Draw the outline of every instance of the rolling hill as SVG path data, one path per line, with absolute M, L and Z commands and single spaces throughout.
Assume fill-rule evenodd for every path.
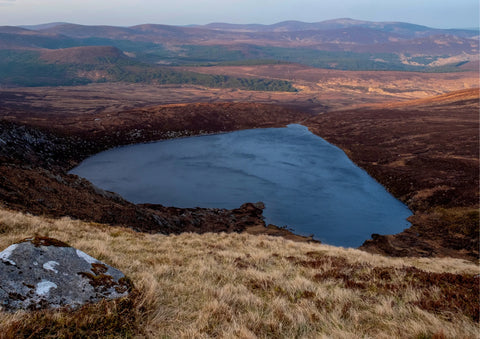
M 0 86 L 7 87 L 30 86 L 53 86 L 80 85 L 95 82 L 118 82 L 164 84 L 190 84 L 215 88 L 235 88 L 251 90 L 297 92 L 291 82 L 282 80 L 255 78 L 233 77 L 225 75 L 209 75 L 186 71 L 179 71 L 157 65 L 148 64 L 128 56 L 128 53 L 111 46 L 82 46 L 69 48 L 53 49 L 0 49 Z
M 478 62 L 478 31 L 462 29 L 437 29 L 402 22 L 371 22 L 348 19 L 337 19 L 315 23 L 307 23 L 296 21 L 288 21 L 270 25 L 245 25 L 216 23 L 200 26 L 174 26 L 155 24 L 145 24 L 128 27 L 90 26 L 66 23 L 54 23 L 34 26 L 12 27 L 0 27 L 0 50 L 18 50 L 59 49 L 90 46 L 114 46 L 136 60 L 149 64 L 203 66 L 229 63 L 246 64 L 284 62 L 299 63 L 315 67 L 348 70 L 394 70 L 417 71 L 461 71 L 467 69 L 475 69 Z
M 87 46 L 85 47 L 75 47 L 63 49 L 49 50 L 42 50 L 40 53 L 40 59 L 49 63 L 72 64 L 95 64 L 99 62 L 103 59 L 108 60 L 129 59 L 120 49 L 110 46 Z
M 245 32 L 290 32 L 312 30 L 326 31 L 350 28 L 354 27 L 361 28 L 367 28 L 389 33 L 399 34 L 405 38 L 410 38 L 442 34 L 449 34 L 472 38 L 478 35 L 478 31 L 466 29 L 437 29 L 415 24 L 399 22 L 378 22 L 364 21 L 347 18 L 335 19 L 312 23 L 308 23 L 294 20 L 285 21 L 269 25 L 251 24 L 242 25 L 242 24 L 217 23 L 195 26 L 196 27 L 204 27 L 212 29 Z
M 387 42 L 408 41 L 413 45 L 421 44 L 424 38 L 434 36 L 455 36 L 465 42 L 463 48 L 458 47 L 455 51 L 470 52 L 478 51 L 478 31 L 472 30 L 458 30 L 434 29 L 423 26 L 404 23 L 382 23 L 347 20 L 334 20 L 320 23 L 308 23 L 289 21 L 267 26 L 259 25 L 248 25 L 214 24 L 190 27 L 147 24 L 128 27 L 96 26 L 86 26 L 70 24 L 60 24 L 38 30 L 38 32 L 63 35 L 72 38 L 89 38 L 93 37 L 102 38 L 131 40 L 149 42 L 160 44 L 168 43 L 181 44 L 233 45 L 241 43 L 266 46 L 289 47 L 300 46 L 319 49 L 328 48 L 325 44 L 334 43 L 338 45 L 338 49 L 346 48 L 350 45 L 359 46 L 370 46 Z M 436 55 L 437 51 L 430 51 L 431 45 L 426 44 L 423 48 L 423 54 Z

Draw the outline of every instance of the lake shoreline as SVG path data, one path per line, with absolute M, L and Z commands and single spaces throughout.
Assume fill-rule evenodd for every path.
M 474 260 L 478 259 L 478 198 L 476 204 L 459 202 L 459 207 L 443 209 L 441 204 L 432 201 L 420 209 L 416 201 L 408 200 L 416 190 L 401 184 L 404 174 L 385 167 L 381 173 L 369 164 L 369 151 L 350 149 L 349 143 L 355 146 L 355 134 L 347 144 L 334 138 L 335 133 L 349 134 L 343 130 L 345 126 L 325 122 L 331 117 L 341 122 L 341 115 L 323 114 L 314 119 L 311 115 L 277 106 L 257 104 L 230 104 L 189 104 L 158 106 L 98 115 L 103 120 L 100 124 L 90 119 L 90 115 L 66 115 L 52 123 L 50 118 L 40 119 L 36 116 L 18 115 L 18 124 L 2 123 L 7 136 L 0 136 L 4 140 L 12 139 L 12 147 L 0 150 L 1 185 L 8 187 L 7 191 L 0 190 L 0 199 L 2 207 L 55 217 L 69 215 L 76 218 L 112 224 L 128 225 L 134 223 L 151 232 L 158 224 L 147 219 L 149 214 L 134 206 L 117 202 L 114 198 L 97 194 L 94 189 L 82 182 L 65 175 L 66 171 L 88 156 L 115 146 L 169 138 L 165 131 L 174 131 L 175 136 L 191 136 L 206 130 L 222 132 L 259 127 L 282 127 L 290 123 L 300 122 L 307 125 L 314 133 L 339 146 L 358 165 L 365 170 L 395 196 L 406 203 L 415 214 L 411 219 L 414 225 L 400 234 L 384 236 L 374 235 L 374 239 L 367 241 L 360 249 L 392 256 L 446 256 Z M 443 106 L 451 112 L 472 116 L 473 124 L 478 127 L 478 88 L 471 99 L 460 96 L 456 99 L 440 99 L 431 103 L 416 103 L 388 109 L 377 108 L 378 112 L 391 112 L 396 115 L 405 111 L 430 115 L 444 112 Z M 37 145 L 35 151 L 31 140 L 26 140 L 20 136 L 12 136 L 18 128 L 39 130 L 37 139 L 52 139 L 45 147 Z M 79 211 L 78 199 L 83 199 L 88 206 L 88 200 L 104 201 L 104 206 L 114 207 L 105 215 L 101 215 L 97 204 Z M 423 174 L 412 167 L 409 178 L 432 178 L 431 174 Z M 433 218 L 443 217 L 453 219 L 455 227 L 439 224 Z M 50 197 L 42 188 L 46 183 L 58 191 Z M 364 111 L 348 111 L 345 118 L 358 117 Z M 393 121 L 389 131 L 394 131 L 403 125 L 401 121 Z M 478 128 L 475 128 L 469 140 L 478 140 Z M 367 121 L 358 121 L 357 126 L 372 126 Z M 469 182 L 478 182 L 478 175 L 472 175 Z M 32 192 L 23 192 L 32 185 Z M 478 173 L 478 151 L 476 168 Z M 425 106 L 415 108 L 419 104 Z
M 374 233 L 390 234 L 402 231 L 410 226 L 407 219 L 412 213 L 407 207 L 396 199 L 362 169 L 355 165 L 341 150 L 309 131 L 307 127 L 299 124 L 290 124 L 285 128 L 250 129 L 221 134 L 179 139 L 115 148 L 97 154 L 84 160 L 69 173 L 81 176 L 100 188 L 118 193 L 125 199 L 133 203 L 145 203 L 186 208 L 194 207 L 232 209 L 249 201 L 262 201 L 266 207 L 263 214 L 266 223 L 287 227 L 299 235 L 313 235 L 315 239 L 330 245 L 357 248 Z
M 479 259 L 479 166 L 479 98 L 480 92 L 477 88 L 457 91 L 435 97 L 401 103 L 387 103 L 373 107 L 338 111 L 312 117 L 305 124 L 316 134 L 342 149 L 352 161 L 365 170 L 397 198 L 405 203 L 414 213 L 409 219 L 413 226 L 398 234 L 386 235 L 375 234 L 359 249 L 392 256 L 408 256 L 427 257 L 432 256 L 457 257 L 474 261 Z
M 144 114 L 150 118 L 150 126 L 138 132 L 138 128 L 117 124 L 117 119 L 110 117 L 115 126 L 110 129 L 88 131 L 89 127 L 77 125 L 77 129 L 69 128 L 71 122 L 62 119 L 60 124 L 43 125 L 37 121 L 23 124 L 0 121 L 0 142 L 3 146 L 0 151 L 0 207 L 55 218 L 66 216 L 92 222 L 130 227 L 136 231 L 149 233 L 216 232 L 242 232 L 249 228 L 251 232 L 257 232 L 259 226 L 264 227 L 265 234 L 281 236 L 303 242 L 316 242 L 312 238 L 299 236 L 283 228 L 267 227 L 261 214 L 250 210 L 247 203 L 233 210 L 207 208 L 187 213 L 188 217 L 181 217 L 187 210 L 154 205 L 147 206 L 132 204 L 113 192 L 107 192 L 76 176 L 67 174 L 68 170 L 89 156 L 113 147 L 145 142 L 215 133 L 226 133 L 231 131 L 259 127 L 284 127 L 290 123 L 306 119 L 307 114 L 271 105 L 236 103 L 216 104 L 167 105 L 164 112 L 158 112 L 154 118 L 150 113 Z M 211 120 L 198 122 L 195 118 L 208 112 Z M 181 118 L 177 121 L 171 121 L 167 131 L 164 120 L 172 116 Z M 118 114 L 134 115 L 137 122 L 141 120 L 136 112 L 128 111 Z M 259 113 L 264 114 L 264 118 L 259 118 Z M 224 116 L 229 111 L 229 117 Z

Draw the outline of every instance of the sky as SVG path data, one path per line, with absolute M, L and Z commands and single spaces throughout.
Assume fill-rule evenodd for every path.
M 297 20 L 307 22 L 315 22 L 339 18 L 349 18 L 372 21 L 403 21 L 438 28 L 472 28 L 479 27 L 479 0 L 320 0 L 135 0 L 0 0 L 0 25 L 23 25 L 56 22 L 68 22 L 89 25 L 101 24 L 119 26 L 129 26 L 146 23 L 177 25 L 202 24 L 214 22 L 271 24 L 287 20 Z

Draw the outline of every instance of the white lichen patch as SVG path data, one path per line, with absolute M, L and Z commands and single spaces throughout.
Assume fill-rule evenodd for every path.
M 55 261 L 49 261 L 43 264 L 43 268 L 46 270 L 53 271 L 54 273 L 58 273 L 58 270 L 55 269 L 55 266 L 59 265 L 59 263 Z
M 90 256 L 82 251 L 77 249 L 76 252 L 78 256 L 79 257 L 83 259 L 90 264 L 97 263 L 98 263 L 98 260 Z
M 41 282 L 37 284 L 36 290 L 36 294 L 42 296 L 43 296 L 47 295 L 52 288 L 57 288 L 57 285 L 54 283 L 50 281 L 46 280 L 42 280 Z
M 12 265 L 16 265 L 16 263 L 10 259 L 9 258 L 14 250 L 17 248 L 18 244 L 13 244 L 6 248 L 4 251 L 0 252 L 0 259 L 1 261 L 10 263 Z

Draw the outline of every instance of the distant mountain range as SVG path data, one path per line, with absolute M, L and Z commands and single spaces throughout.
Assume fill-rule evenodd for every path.
M 398 22 L 376 22 L 356 20 L 348 18 L 344 18 L 312 23 L 308 23 L 294 20 L 281 22 L 269 25 L 257 24 L 241 24 L 219 23 L 212 23 L 205 25 L 171 26 L 169 27 L 188 28 L 203 28 L 222 31 L 241 32 L 290 32 L 314 30 L 324 30 L 322 31 L 359 27 L 367 28 L 402 35 L 406 37 L 418 37 L 441 34 L 447 34 L 460 35 L 466 37 L 478 36 L 478 29 L 438 29 L 425 26 L 408 23 Z M 45 30 L 52 29 L 58 26 L 71 25 L 65 22 L 57 22 L 45 24 L 20 26 L 20 27 L 31 30 Z M 147 25 L 131 26 L 130 28 L 141 27 Z M 156 26 L 167 26 L 165 25 L 153 25 Z
M 16 55 L 14 62 L 24 59 L 27 63 L 33 60 L 48 64 L 96 64 L 93 59 L 103 63 L 108 60 L 122 63 L 119 67 L 125 70 L 125 64 L 141 63 L 150 67 L 188 65 L 247 64 L 289 62 L 300 63 L 315 67 L 351 70 L 387 70 L 450 71 L 478 69 L 479 41 L 479 30 L 457 29 L 437 29 L 419 25 L 399 22 L 373 22 L 348 19 L 337 19 L 314 23 L 295 21 L 280 22 L 272 25 L 213 23 L 207 25 L 177 26 L 146 24 L 129 27 L 101 26 L 87 26 L 61 22 L 19 27 L 5 26 L 0 27 L 0 55 Z M 9 66 L 5 64 L 8 57 L 0 60 L 0 84 L 3 69 Z M 81 49 L 95 46 L 109 46 L 118 50 L 106 49 Z M 91 51 L 94 57 L 88 55 Z
M 197 27 L 204 27 L 221 30 L 260 32 L 290 32 L 312 30 L 333 30 L 357 27 L 367 28 L 390 33 L 394 33 L 408 37 L 420 37 L 430 35 L 450 33 L 457 35 L 464 34 L 468 36 L 476 35 L 472 30 L 464 29 L 436 29 L 425 26 L 400 22 L 377 22 L 363 21 L 345 18 L 312 23 L 307 23 L 299 21 L 285 21 L 270 25 L 261 25 L 257 24 L 249 25 L 221 23 L 213 23 Z
M 435 29 L 424 26 L 398 22 L 372 22 L 349 19 L 337 19 L 315 23 L 308 23 L 297 21 L 286 21 L 271 25 L 248 25 L 220 23 L 189 27 L 148 24 L 126 27 L 104 26 L 87 26 L 60 22 L 39 25 L 18 27 L 5 26 L 0 28 L 1 37 L 0 47 L 4 48 L 7 44 L 11 47 L 44 47 L 50 40 L 66 47 L 79 44 L 78 39 L 99 38 L 153 43 L 220 45 L 250 44 L 263 46 L 294 47 L 299 46 L 325 50 L 361 51 L 376 50 L 398 53 L 397 43 L 401 41 L 404 45 L 419 45 L 426 47 L 425 54 L 441 54 L 447 49 L 452 52 L 478 53 L 478 30 L 458 29 Z M 423 46 L 425 41 L 435 41 Z M 38 37 L 40 41 L 35 42 Z

